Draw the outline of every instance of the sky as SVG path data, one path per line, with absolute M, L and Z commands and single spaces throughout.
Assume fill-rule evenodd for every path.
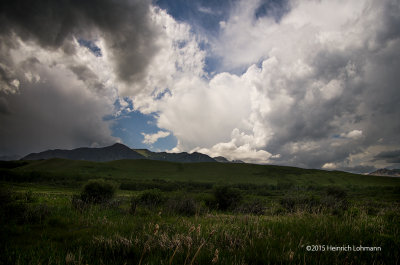
M 71 149 L 84 146 L 99 147 L 119 142 L 134 148 L 173 152 L 195 152 L 253 163 L 283 165 L 365 173 L 378 168 L 400 168 L 400 2 L 396 0 L 220 0 L 153 0 L 103 0 L 93 1 L 63 0 L 57 1 L 7 0 L 0 3 L 0 132 L 0 157 L 7 158 L 50 149 Z

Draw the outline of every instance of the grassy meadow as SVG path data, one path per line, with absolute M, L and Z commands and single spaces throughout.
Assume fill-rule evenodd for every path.
M 36 161 L 0 162 L 0 223 L 0 264 L 251 264 L 400 264 L 400 179 L 288 167 L 245 164 L 201 163 L 186 164 L 144 160 L 122 160 L 102 163 L 56 159 Z M 93 189 L 99 197 L 91 197 L 86 193 L 90 183 L 109 185 L 105 191 Z M 111 190 L 110 196 L 103 197 Z M 342 247 L 341 251 L 333 247 Z

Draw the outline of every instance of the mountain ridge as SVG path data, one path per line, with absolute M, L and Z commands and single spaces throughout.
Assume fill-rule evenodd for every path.
M 75 160 L 81 160 L 101 162 L 117 160 L 124 159 L 145 159 L 145 157 L 128 147 L 119 143 L 109 146 L 97 148 L 86 147 L 82 147 L 70 150 L 60 149 L 56 149 L 43 151 L 38 153 L 32 153 L 20 159 L 23 160 L 37 160 L 44 159 L 59 158 Z
M 48 150 L 37 153 L 30 153 L 19 160 L 36 160 L 56 158 L 75 160 L 80 160 L 102 162 L 126 159 L 142 159 L 175 162 L 187 163 L 210 162 L 217 162 L 217 160 L 207 155 L 197 152 L 189 153 L 185 152 L 177 153 L 157 152 L 153 152 L 147 149 L 134 149 L 119 143 L 112 144 L 114 145 L 99 148 L 83 147 L 69 150 L 59 149 Z

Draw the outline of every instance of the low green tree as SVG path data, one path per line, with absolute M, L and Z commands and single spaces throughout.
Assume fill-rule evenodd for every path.
M 115 193 L 115 187 L 113 184 L 102 179 L 98 179 L 94 180 L 90 180 L 84 185 L 82 193 L 81 192 L 81 197 L 82 201 L 89 203 L 103 203 L 108 201 L 113 198 L 113 197 Z
M 214 193 L 213 193 L 218 209 L 223 210 L 233 209 L 235 207 L 241 202 L 242 198 L 242 196 L 239 190 L 232 188 L 228 186 L 219 186 L 214 189 Z

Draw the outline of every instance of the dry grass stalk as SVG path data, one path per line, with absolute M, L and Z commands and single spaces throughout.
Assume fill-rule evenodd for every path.
M 194 265 L 193 264 L 201 249 L 212 235 L 215 233 L 215 230 L 212 230 L 209 235 L 207 239 L 202 242 L 202 243 L 197 250 L 190 264 L 190 265 Z
M 180 243 L 178 243 L 170 259 L 169 264 L 170 265 L 171 265 L 174 257 L 177 251 L 180 246 Z

